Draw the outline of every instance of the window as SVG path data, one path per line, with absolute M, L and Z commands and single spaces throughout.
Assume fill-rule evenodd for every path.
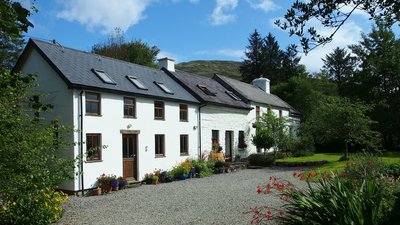
M 260 115 L 260 106 L 256 106 L 256 121 L 259 121 Z
M 279 110 L 279 117 L 282 117 L 282 110 Z
M 210 91 L 206 86 L 202 85 L 197 85 L 198 88 L 202 90 L 205 94 L 212 96 L 216 96 L 216 94 Z
M 144 84 L 139 81 L 137 77 L 131 76 L 126 76 L 126 78 L 138 88 L 144 90 L 148 90 L 148 89 Z
M 238 142 L 238 148 L 246 148 L 247 146 L 245 143 L 245 138 L 244 131 L 239 131 Z
M 165 118 L 164 115 L 164 102 L 160 101 L 155 101 L 154 104 L 154 118 L 158 120 L 163 120 Z
M 239 97 L 232 92 L 228 91 L 225 92 L 233 99 L 237 101 L 241 100 L 240 99 Z
M 219 130 L 212 130 L 212 149 L 215 150 L 216 150 L 216 149 L 219 145 Z
M 189 121 L 188 120 L 188 106 L 185 104 L 181 104 L 179 105 L 180 113 L 179 115 L 180 121 L 185 122 Z
M 101 142 L 101 134 L 86 134 L 86 153 L 87 161 L 100 160 L 101 160 L 101 149 L 102 151 Z
M 126 97 L 124 99 L 124 117 L 128 117 L 135 118 L 136 116 L 136 102 L 134 98 L 130 98 Z
M 169 94 L 174 94 L 174 92 L 173 92 L 163 83 L 158 82 L 154 81 L 155 84 L 166 93 Z
M 165 135 L 157 134 L 155 136 L 155 155 L 158 156 L 165 156 Z
M 188 135 L 180 135 L 180 154 L 183 155 L 188 155 L 188 139 L 189 141 Z
M 107 73 L 101 70 L 92 69 L 92 72 L 96 74 L 104 83 L 113 84 L 115 85 L 116 84 L 114 80 L 111 79 Z
M 100 94 L 96 93 L 88 92 L 86 92 L 86 114 L 91 115 L 100 115 L 100 108 L 101 104 L 100 99 Z

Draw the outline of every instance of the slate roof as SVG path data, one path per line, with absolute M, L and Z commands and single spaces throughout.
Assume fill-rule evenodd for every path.
M 277 107 L 289 109 L 290 112 L 296 114 L 301 114 L 287 103 L 274 94 L 267 93 L 259 88 L 253 85 L 220 75 L 215 74 L 213 79 L 218 81 L 227 88 L 234 92 L 244 100 L 248 103 L 253 102 L 269 105 Z
M 207 77 L 196 75 L 190 73 L 177 70 L 174 72 L 169 71 L 164 69 L 165 72 L 169 73 L 169 75 L 185 86 L 187 90 L 191 92 L 199 101 L 204 103 L 217 105 L 221 105 L 229 107 L 246 109 L 250 110 L 251 108 L 250 106 L 240 99 L 236 100 L 228 94 L 229 90 L 227 89 L 215 80 Z M 207 95 L 204 91 L 199 88 L 199 85 L 205 86 L 209 91 L 215 94 L 215 96 Z
M 116 92 L 126 94 L 133 94 L 145 97 L 152 97 L 186 102 L 199 103 L 199 101 L 163 71 L 111 58 L 85 52 L 38 40 L 30 39 L 26 47 L 14 69 L 17 70 L 22 64 L 31 47 L 35 48 L 65 81 L 70 88 L 97 89 L 110 92 Z M 101 70 L 107 73 L 108 75 L 116 84 L 111 84 L 103 82 L 91 69 Z M 140 89 L 130 82 L 126 77 L 127 75 L 137 77 L 138 80 L 148 88 L 147 90 Z M 174 93 L 169 94 L 162 90 L 155 82 L 163 83 L 169 89 Z

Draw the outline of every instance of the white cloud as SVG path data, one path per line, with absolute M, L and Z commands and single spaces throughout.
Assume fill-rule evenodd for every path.
M 117 27 L 121 28 L 122 31 L 126 31 L 130 27 L 136 24 L 145 17 L 143 14 L 147 6 L 150 4 L 151 0 L 121 0 L 117 1 L 99 0 L 59 0 L 57 1 L 63 5 L 63 10 L 57 14 L 57 17 L 71 22 L 76 21 L 85 26 L 88 30 L 92 30 L 100 28 L 103 33 L 110 33 Z
M 200 55 L 219 56 L 223 56 L 239 60 L 243 58 L 244 56 L 244 52 L 243 50 L 231 49 L 219 49 L 217 50 L 206 50 L 195 52 L 195 54 Z
M 189 0 L 190 3 L 194 3 L 195 4 L 199 2 L 199 0 Z
M 224 24 L 231 22 L 235 20 L 235 15 L 230 13 L 231 12 L 236 8 L 238 4 L 238 0 L 217 0 L 216 3 L 216 7 L 215 7 L 211 16 L 211 23 L 216 26 Z
M 322 68 L 323 64 L 322 58 L 325 58 L 326 55 L 332 52 L 334 48 L 338 47 L 345 48 L 349 45 L 358 43 L 360 41 L 361 37 L 362 28 L 353 21 L 347 21 L 338 31 L 333 38 L 332 42 L 329 43 L 323 46 L 320 46 L 308 53 L 306 57 L 303 53 L 302 56 L 301 63 L 305 65 L 310 72 L 318 72 Z M 314 20 L 314 23 L 309 25 L 316 27 L 314 28 L 323 35 L 326 36 L 332 33 L 333 29 L 324 28 L 319 23 L 317 24 Z
M 271 0 L 247 0 L 247 1 L 253 9 L 258 9 L 262 10 L 266 12 L 275 10 L 279 8 L 280 7 Z

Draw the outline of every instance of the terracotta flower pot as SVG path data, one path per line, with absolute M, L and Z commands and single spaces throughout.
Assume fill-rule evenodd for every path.
M 160 182 L 157 180 L 152 180 L 152 184 L 155 185 L 156 185 Z
M 103 190 L 99 187 L 94 189 L 93 190 L 93 195 L 97 196 L 101 195 L 102 191 Z

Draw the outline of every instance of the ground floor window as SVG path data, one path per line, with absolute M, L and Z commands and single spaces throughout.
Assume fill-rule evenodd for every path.
M 188 155 L 188 142 L 189 140 L 188 135 L 180 135 L 180 154 L 183 155 Z
M 239 131 L 238 140 L 238 148 L 246 148 L 247 146 L 245 142 L 245 136 L 244 131 Z
M 93 134 L 86 134 L 86 153 L 87 161 L 100 160 L 101 160 L 101 134 L 95 134 L 91 133 Z
M 155 137 L 155 155 L 158 156 L 165 156 L 165 135 L 161 134 L 156 134 Z

